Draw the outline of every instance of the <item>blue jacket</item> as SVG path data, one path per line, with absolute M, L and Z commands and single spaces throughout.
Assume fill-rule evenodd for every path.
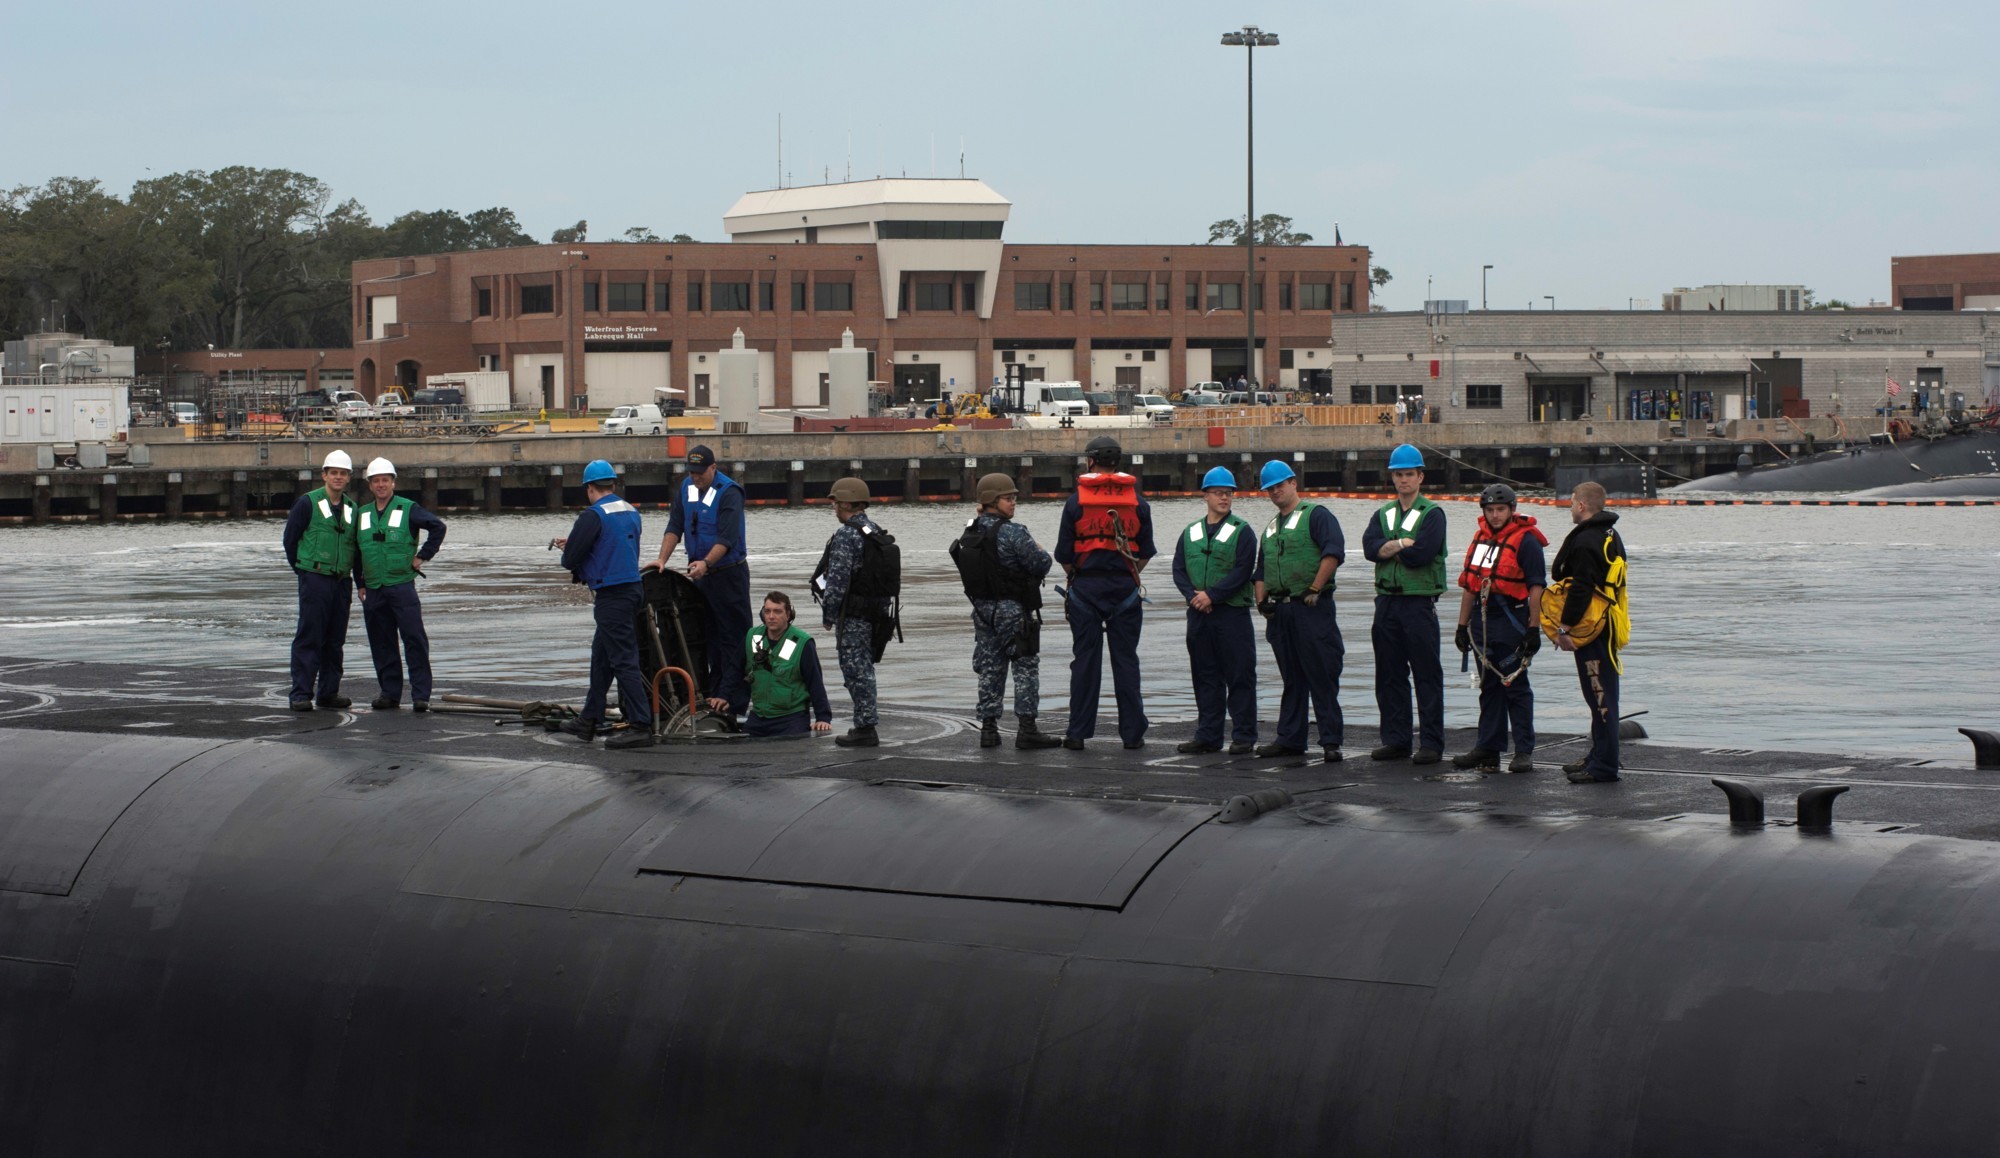
M 704 559 L 716 543 L 727 544 L 727 554 L 713 566 L 720 568 L 743 562 L 746 556 L 743 492 L 738 484 L 718 471 L 711 486 L 703 493 L 693 481 L 684 482 L 680 496 L 669 516 L 668 533 L 682 536 L 689 561 Z
M 577 580 L 594 589 L 639 582 L 639 546 L 642 529 L 640 513 L 616 494 L 603 497 L 579 515 L 565 545 L 562 564 L 575 573 Z

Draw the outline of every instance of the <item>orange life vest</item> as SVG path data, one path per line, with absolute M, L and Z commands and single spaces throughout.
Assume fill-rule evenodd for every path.
M 1459 579 L 1462 588 L 1478 593 L 1490 583 L 1490 589 L 1518 601 L 1525 601 L 1528 595 L 1525 573 L 1519 561 L 1519 552 L 1522 541 L 1531 534 L 1544 547 L 1549 541 L 1537 526 L 1535 518 L 1517 514 L 1499 531 L 1494 531 L 1483 517 L 1479 520 L 1473 539 L 1468 547 Z
M 1077 481 L 1077 495 L 1080 511 L 1074 530 L 1074 550 L 1079 554 L 1099 550 L 1133 550 L 1139 531 L 1137 477 L 1120 472 L 1082 474 Z

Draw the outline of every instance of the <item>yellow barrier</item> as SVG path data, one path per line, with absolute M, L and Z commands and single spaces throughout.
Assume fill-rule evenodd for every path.
M 1175 409 L 1174 424 L 1181 427 L 1251 427 L 1297 425 L 1322 426 L 1351 425 L 1377 425 L 1392 419 L 1392 408 L 1375 405 L 1329 405 L 1224 407 L 1187 407 Z

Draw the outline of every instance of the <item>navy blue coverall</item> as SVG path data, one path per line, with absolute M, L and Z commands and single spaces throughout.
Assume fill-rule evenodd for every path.
M 749 688 L 745 677 L 743 641 L 753 625 L 744 510 L 744 491 L 720 473 L 711 487 L 712 503 L 689 502 L 685 493 L 695 488 L 690 482 L 676 489 L 676 500 L 670 510 L 666 532 L 681 538 L 689 562 L 704 558 L 716 542 L 729 548 L 722 561 L 693 583 L 704 596 L 707 612 L 706 658 L 708 668 L 705 694 L 727 700 L 732 713 L 741 718 L 749 709 Z
M 1338 701 L 1338 684 L 1344 665 L 1344 640 L 1338 628 L 1330 579 L 1328 590 L 1310 607 L 1297 595 L 1277 605 L 1265 628 L 1282 681 L 1282 695 L 1275 743 L 1304 752 L 1308 737 L 1308 707 L 1317 721 L 1321 748 L 1338 748 L 1344 744 L 1344 717 Z M 1313 508 L 1307 526 L 1323 558 L 1330 556 L 1344 562 L 1344 535 L 1332 510 L 1322 505 Z M 1260 557 L 1254 579 L 1264 580 L 1264 560 Z
M 1220 580 L 1205 588 L 1212 605 L 1206 613 L 1190 607 L 1186 613 L 1186 643 L 1189 652 L 1198 717 L 1194 741 L 1216 747 L 1222 746 L 1225 714 L 1233 724 L 1230 740 L 1240 743 L 1253 742 L 1257 739 L 1256 652 L 1249 606 L 1229 606 L 1224 603 L 1245 590 L 1257 570 L 1257 534 L 1246 525 L 1234 534 L 1233 562 Z M 1186 566 L 1187 534 L 1177 536 L 1173 565 L 1173 580 L 1184 600 L 1192 600 L 1197 593 Z M 1204 515 L 1204 541 L 1211 544 L 1221 523 L 1208 521 Z
M 338 577 L 297 569 L 297 548 L 311 521 L 311 505 L 303 494 L 290 510 L 282 538 L 283 547 L 298 579 L 298 615 L 290 662 L 291 687 L 289 697 L 294 702 L 308 699 L 323 702 L 339 694 L 344 668 L 344 647 L 350 615 L 353 589 L 360 583 L 360 561 L 357 553 L 353 574 Z
M 1140 586 L 1131 563 L 1115 550 L 1091 550 L 1079 556 L 1075 549 L 1075 527 L 1082 506 L 1072 493 L 1060 516 L 1058 542 L 1052 557 L 1059 564 L 1074 567 L 1065 599 L 1065 615 L 1072 632 L 1070 707 L 1066 738 L 1082 740 L 1094 735 L 1100 692 L 1103 652 L 1108 635 L 1120 738 L 1125 744 L 1138 745 L 1150 723 L 1144 713 L 1137 650 L 1143 624 Z M 1142 496 L 1136 501 L 1140 530 L 1130 543 L 1140 561 L 1156 555 L 1150 506 Z
M 593 590 L 594 631 L 591 650 L 590 686 L 579 716 L 600 726 L 604 724 L 610 685 L 618 684 L 624 720 L 633 728 L 648 732 L 652 725 L 650 690 L 641 668 L 637 636 L 637 616 L 644 602 L 644 589 L 638 573 L 636 513 L 616 495 L 607 495 L 580 513 L 567 538 L 561 563 Z M 605 523 L 601 508 L 607 513 L 629 516 L 635 522 L 629 543 L 613 543 L 603 534 Z
M 1440 631 L 1436 608 L 1438 595 L 1390 595 L 1377 593 L 1371 635 L 1375 656 L 1375 678 L 1382 746 L 1442 751 L 1444 746 L 1443 671 L 1440 655 Z M 1442 510 L 1435 510 L 1419 524 L 1413 544 L 1396 555 L 1410 569 L 1423 568 L 1444 549 L 1446 528 Z M 1364 557 L 1372 563 L 1380 562 L 1379 550 L 1387 540 L 1379 517 L 1371 517 L 1364 533 Z M 1414 686 L 1419 730 L 1413 746 L 1411 691 Z
M 432 672 L 429 660 L 428 639 L 421 615 L 421 606 L 413 581 L 363 591 L 363 621 L 382 697 L 399 703 L 404 686 L 404 661 L 407 656 L 412 701 L 429 702 L 432 691 Z M 409 514 L 412 530 L 424 532 L 424 542 L 415 555 L 419 563 L 433 559 L 442 544 L 447 529 L 443 520 L 420 505 L 413 505 Z M 373 507 L 372 498 L 363 507 Z

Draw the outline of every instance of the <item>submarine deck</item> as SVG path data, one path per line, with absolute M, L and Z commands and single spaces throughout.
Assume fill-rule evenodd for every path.
M 510 717 L 457 711 L 287 711 L 284 680 L 270 671 L 187 667 L 131 669 L 99 663 L 0 658 L 0 727 L 112 735 L 151 734 L 225 742 L 251 740 L 419 757 L 591 766 L 639 781 L 662 776 L 708 776 L 738 779 L 801 777 L 916 783 L 963 790 L 1220 804 L 1237 795 L 1280 786 L 1301 802 L 1320 800 L 1410 812 L 1673 821 L 1715 820 L 1728 810 L 1711 777 L 1743 781 L 1764 794 L 1769 824 L 1792 824 L 1794 796 L 1814 784 L 1850 785 L 1835 807 L 1835 831 L 1898 832 L 2000 842 L 2000 774 L 1975 769 L 1969 743 L 1964 761 L 1678 745 L 1656 740 L 1624 742 L 1624 780 L 1615 784 L 1570 785 L 1558 765 L 1581 754 L 1586 736 L 1544 732 L 1533 774 L 1491 774 L 1367 758 L 1376 731 L 1349 722 L 1344 761 L 1326 764 L 1316 750 L 1295 758 L 1177 754 L 1173 745 L 1193 734 L 1191 721 L 1155 723 L 1142 750 L 1128 752 L 1102 734 L 1083 751 L 979 749 L 975 722 L 961 715 L 884 704 L 879 749 L 843 749 L 824 738 L 767 742 L 735 737 L 617 752 L 540 729 L 497 723 Z M 453 692 L 519 700 L 551 699 L 550 689 L 500 684 L 453 686 Z M 1471 730 L 1454 728 L 1447 736 L 1448 754 L 1471 747 Z

